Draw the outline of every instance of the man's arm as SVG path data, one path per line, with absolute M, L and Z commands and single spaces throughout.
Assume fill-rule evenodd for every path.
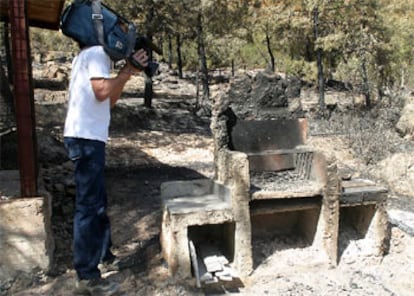
M 108 79 L 102 78 L 91 79 L 92 88 L 95 94 L 96 99 L 100 101 L 104 101 L 105 99 L 110 98 L 112 108 L 120 97 L 126 82 L 130 79 L 131 75 L 135 74 L 140 71 L 134 67 L 128 62 L 122 69 L 121 69 L 116 77 Z M 135 53 L 133 57 L 143 66 L 147 66 L 147 62 L 148 58 L 146 53 L 144 50 L 140 50 Z
M 92 88 L 95 94 L 96 100 L 103 101 L 109 98 L 111 102 L 111 107 L 113 107 L 116 102 L 119 98 L 126 83 L 128 81 L 132 74 L 124 70 L 126 68 L 123 68 L 116 77 L 108 79 L 102 78 L 97 78 L 91 79 Z

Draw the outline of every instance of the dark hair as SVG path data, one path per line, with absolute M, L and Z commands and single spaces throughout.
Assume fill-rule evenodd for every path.
M 79 41 L 77 41 L 78 45 L 81 50 L 85 48 L 86 47 L 87 47 L 85 44 Z

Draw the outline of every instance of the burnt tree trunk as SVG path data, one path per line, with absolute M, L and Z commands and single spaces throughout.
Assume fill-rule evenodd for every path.
M 145 107 L 150 108 L 152 108 L 153 90 L 153 86 L 152 77 L 146 76 L 145 75 L 145 80 L 144 99 L 144 103 Z M 154 16 L 154 6 L 153 8 L 152 4 L 148 10 L 147 17 L 147 23 L 150 24 L 152 23 Z M 149 50 L 148 55 L 148 60 L 151 61 L 153 57 L 153 53 L 152 50 Z M 148 31 L 147 37 L 152 43 L 152 33 Z M 149 31 L 151 30 L 146 30 Z
M 145 75 L 145 79 L 144 98 L 144 103 L 145 107 L 150 108 L 152 108 L 153 90 L 153 84 L 152 77 Z M 149 60 L 152 60 L 152 51 L 150 51 L 149 54 Z
M 267 48 L 270 58 L 270 63 L 271 71 L 274 72 L 275 72 L 275 60 L 274 55 L 271 48 L 269 32 L 267 30 L 266 33 L 266 42 Z
M 317 58 L 318 78 L 319 100 L 319 107 L 322 114 L 325 110 L 324 86 L 324 76 L 323 72 L 322 55 L 322 49 L 318 47 L 316 54 L 317 54 Z M 317 6 L 313 11 L 314 31 L 314 35 L 315 41 L 318 39 L 319 35 L 318 29 L 319 21 L 319 12 Z
M 200 64 L 201 80 L 203 92 L 201 99 L 197 98 L 197 109 L 204 109 L 209 98 L 209 90 L 208 73 L 207 60 L 205 50 L 203 31 L 202 16 L 200 12 L 197 21 L 197 33 L 198 39 L 197 37 L 198 52 Z
M 367 107 L 371 107 L 371 102 L 370 89 L 368 75 L 366 65 L 366 60 L 365 55 L 363 55 L 361 64 L 361 68 L 363 83 L 363 90 L 362 90 L 365 97 L 365 102 Z
M 183 67 L 181 51 L 181 37 L 179 33 L 177 33 L 176 36 L 176 43 L 177 61 L 177 65 L 179 73 L 179 78 L 182 79 L 183 77 Z
M 168 44 L 168 63 L 169 69 L 172 69 L 173 59 L 173 54 L 172 43 L 172 39 L 171 34 L 168 34 L 167 38 Z

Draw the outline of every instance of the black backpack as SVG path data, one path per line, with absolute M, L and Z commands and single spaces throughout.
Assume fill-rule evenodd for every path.
M 74 0 L 73 3 L 66 7 L 61 16 L 60 22 L 60 26 L 62 33 L 78 42 L 84 46 L 102 45 L 109 56 L 113 61 L 129 58 L 134 49 L 136 41 L 136 29 L 135 25 L 119 15 L 107 6 L 101 3 L 101 0 Z

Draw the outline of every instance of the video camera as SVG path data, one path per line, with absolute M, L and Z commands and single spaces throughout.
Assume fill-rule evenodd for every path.
M 162 50 L 152 42 L 151 41 L 150 39 L 145 36 L 138 36 L 135 41 L 134 52 L 138 51 L 140 49 L 144 49 L 148 55 L 150 51 L 154 51 L 159 54 L 162 55 Z M 159 64 L 153 61 L 149 61 L 147 66 L 145 67 L 144 67 L 137 62 L 133 57 L 132 59 L 132 57 L 133 52 L 128 59 L 129 62 L 135 67 L 140 70 L 144 71 L 145 74 L 149 77 L 150 77 L 154 76 L 157 72 L 159 65 Z
M 143 71 L 147 76 L 151 77 L 156 74 L 159 65 L 151 60 L 145 68 L 132 58 L 133 53 L 142 48 L 149 54 L 152 50 L 162 56 L 162 50 L 158 47 L 147 37 L 137 34 L 135 25 L 127 20 L 105 5 L 99 0 L 75 0 L 62 12 L 60 28 L 63 34 L 86 46 L 102 45 L 105 51 L 114 62 L 124 59 L 127 60 L 135 67 Z

